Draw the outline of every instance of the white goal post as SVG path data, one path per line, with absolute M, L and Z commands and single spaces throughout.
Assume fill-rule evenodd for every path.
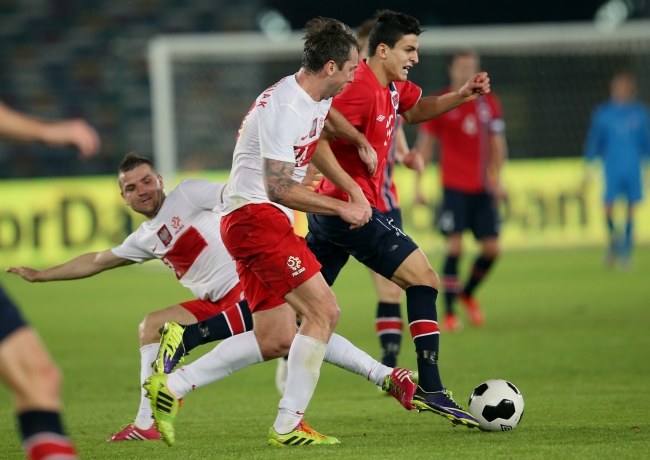
M 578 154 L 589 112 L 595 103 L 607 97 L 607 83 L 616 69 L 633 70 L 639 80 L 640 97 L 647 101 L 650 94 L 650 21 L 630 21 L 609 32 L 598 30 L 592 23 L 465 27 L 426 27 L 420 38 L 420 64 L 414 68 L 409 77 L 430 93 L 446 83 L 445 67 L 448 54 L 454 50 L 472 48 L 481 54 L 483 66 L 491 73 L 493 91 L 501 97 L 509 127 L 508 135 L 512 156 L 568 156 Z M 302 33 L 293 33 L 281 41 L 275 41 L 259 33 L 182 34 L 157 36 L 149 42 L 149 61 L 153 122 L 154 158 L 161 173 L 173 177 L 180 169 L 229 169 L 238 124 L 257 95 L 281 77 L 297 71 L 302 51 Z

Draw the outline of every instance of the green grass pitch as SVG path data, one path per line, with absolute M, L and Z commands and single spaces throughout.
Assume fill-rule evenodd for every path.
M 135 417 L 138 401 L 139 358 L 136 327 L 145 313 L 189 298 L 186 291 L 157 262 L 115 270 L 84 280 L 32 285 L 3 272 L 0 279 L 39 331 L 64 373 L 65 422 L 84 459 L 328 458 L 373 459 L 420 458 L 647 458 L 650 444 L 650 247 L 637 248 L 633 269 L 625 271 L 603 269 L 601 249 L 576 249 L 506 252 L 479 293 L 488 321 L 483 329 L 466 328 L 461 334 L 441 336 L 441 368 L 443 380 L 463 407 L 475 385 L 489 378 L 505 378 L 516 384 L 525 396 L 525 416 L 517 429 L 509 433 L 489 433 L 453 427 L 442 417 L 405 411 L 392 399 L 379 395 L 374 386 L 362 378 L 326 364 L 306 418 L 315 429 L 338 437 L 343 444 L 331 447 L 273 448 L 266 445 L 266 433 L 273 422 L 279 397 L 273 385 L 275 362 L 258 365 L 188 395 L 177 420 L 177 443 L 172 449 L 160 442 L 105 443 L 107 437 Z M 379 349 L 374 332 L 375 299 L 366 269 L 351 261 L 334 287 L 343 313 L 337 331 L 374 356 Z M 22 459 L 9 393 L 0 387 L 0 459 Z M 400 364 L 411 368 L 415 365 L 413 347 L 406 334 Z M 431 258 L 434 267 L 442 266 L 439 253 Z M 192 353 L 194 358 L 209 349 L 210 344 Z

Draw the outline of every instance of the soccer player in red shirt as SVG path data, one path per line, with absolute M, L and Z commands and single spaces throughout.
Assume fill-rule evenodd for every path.
M 436 308 L 439 280 L 424 254 L 407 234 L 394 226 L 376 207 L 382 179 L 381 175 L 372 175 L 358 158 L 355 147 L 342 139 L 333 139 L 323 136 L 319 146 L 331 147 L 338 161 L 360 186 L 373 209 L 371 222 L 354 230 L 338 216 L 308 215 L 309 229 L 308 244 L 322 265 L 321 271 L 329 285 L 333 283 L 351 254 L 371 269 L 397 284 L 406 292 L 409 328 L 415 344 L 420 382 L 412 403 L 417 409 L 442 415 L 454 423 L 472 427 L 478 426 L 477 421 L 454 402 L 449 391 L 443 386 L 438 367 L 439 337 Z M 402 13 L 385 10 L 378 13 L 377 22 L 369 35 L 369 58 L 360 62 L 353 82 L 334 98 L 333 106 L 367 137 L 377 153 L 379 172 L 384 170 L 396 125 L 396 118 L 399 113 L 408 124 L 425 121 L 489 92 L 489 78 L 485 72 L 472 76 L 459 90 L 440 96 L 421 97 L 421 88 L 408 81 L 408 72 L 418 61 L 418 39 L 421 29 L 417 19 Z M 317 189 L 320 194 L 347 200 L 347 195 L 329 180 L 323 179 Z
M 401 287 L 373 271 L 369 270 L 377 296 L 377 305 L 375 327 L 381 347 L 381 362 L 385 365 L 395 368 L 401 346 L 403 323 L 401 311 L 402 291 Z M 380 173 L 382 178 L 381 192 L 378 196 L 376 207 L 389 218 L 394 226 L 402 229 L 402 215 L 399 202 L 397 189 L 393 177 L 396 162 L 416 171 L 416 177 L 419 178 L 424 168 L 423 158 L 417 150 L 409 148 L 400 116 L 396 124 L 396 132 L 392 139 L 385 167 Z M 374 18 L 364 21 L 357 29 L 357 38 L 360 48 L 360 59 L 366 59 L 368 55 L 368 41 L 370 32 L 376 21 Z
M 454 311 L 455 298 L 459 298 L 466 308 L 472 325 L 481 326 L 484 321 L 483 313 L 473 295 L 475 290 L 490 270 L 499 254 L 499 220 L 497 204 L 505 195 L 500 179 L 500 171 L 507 152 L 502 112 L 499 100 L 492 94 L 488 94 L 420 125 L 417 147 L 427 159 L 431 157 L 435 140 L 439 142 L 443 193 L 443 204 L 438 224 L 446 239 L 446 257 L 443 272 L 446 305 L 445 328 L 450 331 L 458 331 L 462 326 Z M 462 51 L 453 55 L 449 68 L 450 87 L 443 89 L 439 94 L 460 88 L 466 79 L 479 70 L 479 56 L 472 51 Z M 470 229 L 482 248 L 474 263 L 467 281 L 461 290 L 458 278 L 458 265 L 462 252 L 462 233 Z

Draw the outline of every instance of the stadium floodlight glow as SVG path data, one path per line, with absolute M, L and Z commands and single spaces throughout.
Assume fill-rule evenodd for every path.
M 419 39 L 420 62 L 409 75 L 428 92 L 446 83 L 447 55 L 460 49 L 473 49 L 480 53 L 482 62 L 491 75 L 494 90 L 502 99 L 512 120 L 508 128 L 511 152 L 520 157 L 574 155 L 582 148 L 584 122 L 592 105 L 604 95 L 613 68 L 629 68 L 639 74 L 639 88 L 650 88 L 646 81 L 650 72 L 650 20 L 626 20 L 613 30 L 605 32 L 596 28 L 594 22 L 458 27 L 426 27 Z M 154 158 L 159 171 L 171 182 L 179 170 L 228 170 L 232 163 L 232 153 L 241 121 L 257 96 L 272 83 L 297 71 L 303 47 L 302 32 L 292 31 L 283 40 L 275 41 L 260 32 L 173 34 L 156 36 L 149 43 L 149 63 L 153 126 Z M 259 17 L 272 30 L 283 30 L 276 15 Z
M 291 33 L 291 28 L 289 23 L 285 17 L 278 11 L 274 9 L 266 9 L 261 11 L 257 16 L 257 22 L 263 34 L 271 40 L 274 41 L 280 41 L 288 39 Z
M 610 0 L 598 9 L 595 16 L 595 27 L 604 32 L 609 32 L 614 30 L 627 20 L 632 10 L 633 6 L 629 0 Z

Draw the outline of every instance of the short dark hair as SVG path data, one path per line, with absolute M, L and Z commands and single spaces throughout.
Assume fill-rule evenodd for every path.
M 343 23 L 335 19 L 322 17 L 318 17 L 310 20 L 306 23 L 304 30 L 305 34 L 303 38 L 305 41 L 301 63 L 301 67 L 305 68 L 308 72 L 314 74 L 320 71 L 327 62 L 331 60 L 335 62 L 339 69 L 343 68 L 345 62 L 349 60 L 351 49 L 355 48 L 359 51 L 359 45 L 351 29 Z
M 156 174 L 158 173 L 152 161 L 149 159 L 138 154 L 134 152 L 130 152 L 125 155 L 118 168 L 118 173 L 124 173 L 130 171 L 143 164 L 149 165 L 152 171 Z
M 391 48 L 405 35 L 413 34 L 419 36 L 422 32 L 419 21 L 412 16 L 403 13 L 387 10 L 381 10 L 376 13 L 376 23 L 370 32 L 369 37 L 369 56 L 374 56 L 378 44 L 383 43 Z

